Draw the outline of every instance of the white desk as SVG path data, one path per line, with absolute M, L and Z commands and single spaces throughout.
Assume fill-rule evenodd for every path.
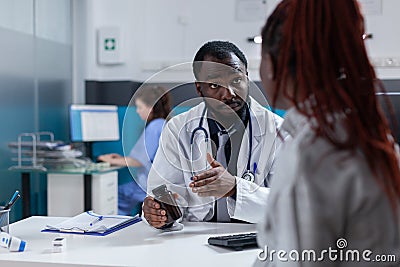
M 215 235 L 250 232 L 255 230 L 255 225 L 245 224 L 188 223 L 186 223 L 184 230 L 177 232 L 161 232 L 141 222 L 133 225 L 104 237 L 66 234 L 61 235 L 67 238 L 67 250 L 62 253 L 51 253 L 51 241 L 60 234 L 48 233 L 41 233 L 40 230 L 44 228 L 47 223 L 56 223 L 66 219 L 57 217 L 40 217 L 34 216 L 10 225 L 10 233 L 27 241 L 27 251 L 19 253 L 12 253 L 5 249 L 0 247 L 0 266 L 9 267 L 25 266 L 34 267 L 67 266 L 150 266 L 168 267 L 193 266 L 205 267 L 214 266 L 222 267 L 229 266 L 251 266 L 257 257 L 258 249 L 249 249 L 241 251 L 234 251 L 218 247 L 211 246 L 207 244 L 208 237 Z

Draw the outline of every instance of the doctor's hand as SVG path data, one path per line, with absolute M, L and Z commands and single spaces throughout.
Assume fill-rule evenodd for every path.
M 166 219 L 167 221 L 166 211 L 162 209 L 161 208 L 159 203 L 155 201 L 153 197 L 149 196 L 147 196 L 144 200 L 143 209 L 144 217 L 150 225 L 156 228 L 160 228 L 165 225 Z
M 192 178 L 194 180 L 189 185 L 192 189 L 192 193 L 197 193 L 201 197 L 206 197 L 210 196 L 219 197 L 228 197 L 234 195 L 236 191 L 236 178 L 232 175 L 218 162 L 207 152 L 207 159 L 212 168 L 203 172 L 198 174 Z

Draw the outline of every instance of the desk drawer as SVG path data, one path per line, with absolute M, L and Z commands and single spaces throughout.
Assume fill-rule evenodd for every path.
M 116 172 L 111 172 L 109 173 L 92 175 L 92 184 L 93 188 L 96 187 L 101 190 L 107 190 L 107 188 L 113 188 L 118 186 L 118 173 Z
M 101 214 L 110 214 L 108 213 L 116 214 L 118 205 L 118 172 L 109 172 L 111 173 L 99 174 L 93 175 L 92 180 L 92 209 Z
M 118 203 L 117 195 L 113 194 L 114 195 L 102 195 L 95 201 L 93 201 L 93 203 L 97 203 L 101 206 L 105 206 L 114 205 L 116 203 Z
M 97 213 L 106 215 L 109 214 L 117 214 L 118 204 L 117 193 L 113 193 L 115 194 L 104 195 L 100 195 L 102 194 L 95 196 L 94 194 L 92 197 L 92 209 Z
M 104 215 L 114 215 L 118 213 L 118 206 L 117 201 L 113 202 L 110 202 L 106 204 L 102 203 L 94 203 L 93 205 L 93 209 L 96 213 Z

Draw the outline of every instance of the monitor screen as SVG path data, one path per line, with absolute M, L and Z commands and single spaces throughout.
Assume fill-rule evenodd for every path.
M 71 142 L 76 142 L 108 141 L 115 141 L 119 140 L 119 132 L 118 113 L 117 106 L 111 105 L 70 105 L 70 124 Z

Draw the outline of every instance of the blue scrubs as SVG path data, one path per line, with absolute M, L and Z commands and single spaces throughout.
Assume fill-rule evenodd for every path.
M 129 157 L 133 158 L 140 162 L 143 166 L 136 168 L 136 176 L 133 181 L 120 185 L 118 189 L 118 214 L 125 215 L 131 215 L 134 208 L 140 205 L 146 196 L 147 178 L 159 144 L 159 139 L 166 120 L 161 118 L 158 118 L 151 121 L 146 127 L 133 148 L 129 153 Z

